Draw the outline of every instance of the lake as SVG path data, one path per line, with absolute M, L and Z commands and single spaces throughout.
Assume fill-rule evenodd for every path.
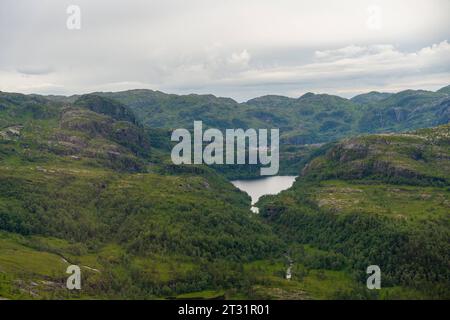
M 297 176 L 273 176 L 269 177 L 245 180 L 235 180 L 231 181 L 232 184 L 241 190 L 245 192 L 251 197 L 252 201 L 252 206 L 251 210 L 256 213 L 258 213 L 259 209 L 253 206 L 259 199 L 261 196 L 270 194 L 273 195 L 278 193 L 291 187 L 295 180 Z

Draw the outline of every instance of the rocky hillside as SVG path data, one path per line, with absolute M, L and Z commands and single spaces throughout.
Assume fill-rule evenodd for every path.
M 379 134 L 347 139 L 328 147 L 325 154 L 312 160 L 302 171 L 302 176 L 324 179 L 369 179 L 410 184 L 431 184 L 444 186 L 450 184 L 450 124 L 436 128 L 422 129 L 414 132 L 402 134 Z

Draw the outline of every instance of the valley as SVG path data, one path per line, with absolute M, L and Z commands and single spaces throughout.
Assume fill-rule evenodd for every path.
M 448 299 L 450 295 L 450 225 L 450 93 L 448 87 L 435 92 L 410 90 L 394 94 L 372 93 L 348 99 L 327 95 L 307 94 L 297 99 L 269 95 L 239 104 L 232 99 L 197 95 L 179 96 L 148 90 L 138 90 L 67 97 L 28 95 L 0 92 L 0 297 L 10 299 L 180 299 L 184 298 L 269 299 L 396 299 L 425 298 Z M 170 158 L 170 131 L 175 128 L 193 129 L 193 120 L 203 120 L 205 127 L 230 128 L 280 128 L 280 175 L 298 176 L 292 187 L 275 195 L 263 195 L 254 204 L 250 196 L 236 188 L 230 181 L 258 177 L 261 165 L 174 165 Z M 365 268 L 372 264 L 380 265 L 383 273 L 383 290 L 372 291 L 365 287 Z M 82 265 L 82 291 L 68 291 L 65 287 L 66 269 L 69 264 Z M 252 204 L 259 208 L 259 216 L 248 210 Z M 286 279 L 286 270 L 292 262 L 291 279 Z

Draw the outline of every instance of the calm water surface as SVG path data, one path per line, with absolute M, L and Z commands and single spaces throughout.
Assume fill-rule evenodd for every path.
M 247 180 L 235 180 L 231 181 L 236 187 L 250 195 L 253 205 L 258 201 L 261 196 L 270 194 L 273 195 L 278 193 L 291 187 L 295 180 L 297 176 L 273 176 L 269 177 Z M 257 207 L 252 206 L 252 211 L 257 212 L 259 211 Z

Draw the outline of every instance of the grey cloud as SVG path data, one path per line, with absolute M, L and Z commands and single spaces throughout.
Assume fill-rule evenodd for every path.
M 69 31 L 66 27 L 66 9 L 73 1 L 34 0 L 26 3 L 14 0 L 1 0 L 0 5 L 0 90 L 44 93 L 53 92 L 70 94 L 102 90 L 120 90 L 141 87 L 179 93 L 210 93 L 227 96 L 242 100 L 258 95 L 273 94 L 297 95 L 304 91 L 354 92 L 364 88 L 387 90 L 407 84 L 432 87 L 446 84 L 449 80 L 448 52 L 442 42 L 449 39 L 450 22 L 446 14 L 450 9 L 450 2 L 441 0 L 380 0 L 376 3 L 383 8 L 383 24 L 380 30 L 366 29 L 367 9 L 373 0 L 350 0 L 338 3 L 333 0 L 302 1 L 294 0 L 271 1 L 267 0 L 217 0 L 213 2 L 208 0 L 130 0 L 126 1 L 102 0 L 76 0 L 81 9 L 81 30 Z
M 19 73 L 27 75 L 45 75 L 50 73 L 53 71 L 52 68 L 51 68 L 47 66 L 21 66 L 23 67 L 19 67 L 16 69 Z

